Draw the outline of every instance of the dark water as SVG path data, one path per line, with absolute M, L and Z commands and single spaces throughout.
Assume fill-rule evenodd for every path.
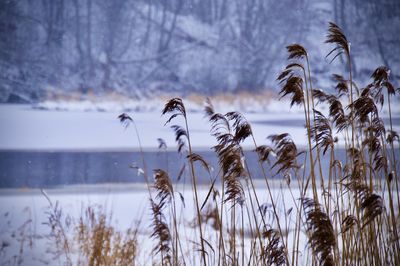
M 138 170 L 129 166 L 133 164 L 143 168 L 142 162 L 142 158 L 139 152 L 71 152 L 63 151 L 51 152 L 41 151 L 37 152 L 9 151 L 0 151 L 0 188 L 37 187 L 50 187 L 62 185 L 77 184 L 112 183 L 135 182 L 144 182 L 143 174 L 138 176 Z M 184 156 L 174 152 L 162 152 L 150 151 L 144 153 L 144 157 L 148 171 L 159 168 L 167 171 L 174 182 L 177 181 L 178 174 L 187 160 Z M 245 151 L 247 165 L 253 178 L 263 178 L 262 172 L 257 159 L 257 154 L 251 151 Z M 217 157 L 213 151 L 206 151 L 198 152 L 209 164 L 214 169 L 211 173 L 212 177 L 216 176 L 219 170 Z M 197 174 L 200 182 L 204 183 L 209 182 L 210 178 L 209 174 L 196 162 Z M 329 164 L 329 159 L 327 155 L 322 162 L 324 176 L 328 176 Z M 275 171 L 270 171 L 270 165 L 265 164 L 265 168 L 269 177 L 280 178 L 280 176 L 275 175 Z M 181 178 L 181 182 L 190 180 L 189 169 L 187 166 Z M 345 157 L 345 150 L 335 150 L 336 157 L 343 160 Z M 298 158 L 298 163 L 303 163 L 304 154 Z

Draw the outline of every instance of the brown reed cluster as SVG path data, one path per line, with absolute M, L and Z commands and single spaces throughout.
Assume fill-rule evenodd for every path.
M 243 114 L 234 111 L 223 114 L 216 111 L 210 100 L 206 100 L 204 113 L 210 124 L 210 133 L 218 143 L 212 148 L 218 161 L 216 169 L 192 146 L 189 125 L 190 115 L 181 98 L 172 98 L 165 104 L 162 114 L 168 116 L 165 124 L 170 124 L 184 165 L 176 176 L 163 169 L 155 169 L 152 182 L 147 179 L 147 171 L 144 167 L 151 213 L 151 233 L 144 236 L 153 240 L 152 263 L 164 265 L 184 265 L 188 264 L 217 265 L 400 265 L 400 197 L 398 169 L 399 149 L 399 134 L 394 130 L 392 114 L 393 99 L 397 97 L 398 91 L 392 82 L 389 68 L 380 66 L 371 74 L 371 81 L 359 86 L 353 81 L 350 43 L 339 26 L 330 22 L 326 42 L 334 46 L 328 55 L 335 59 L 341 57 L 346 65 L 345 73 L 332 75 L 332 84 L 323 88 L 315 88 L 312 67 L 306 48 L 298 44 L 287 45 L 288 63 L 277 78 L 280 87 L 279 98 L 289 98 L 290 106 L 299 105 L 304 112 L 306 147 L 298 147 L 289 133 L 264 132 L 267 143 L 257 144 L 250 124 Z M 125 239 L 107 224 L 105 217 L 89 210 L 79 226 L 80 248 L 93 264 L 102 265 L 106 261 L 122 265 L 135 260 L 139 251 L 137 247 L 137 235 L 131 233 Z M 60 238 L 56 240 L 70 257 L 69 241 L 62 229 L 61 215 L 55 206 L 49 214 L 49 225 Z M 126 126 L 135 122 L 128 114 L 122 114 L 118 118 Z M 187 189 L 181 177 L 189 174 L 191 188 Z M 159 148 L 166 152 L 168 146 L 160 137 Z M 259 164 L 248 164 L 249 156 L 255 156 Z M 381 109 L 388 106 L 388 117 L 383 117 Z M 243 149 L 243 143 L 255 144 L 251 149 Z M 210 183 L 200 185 L 198 181 L 200 177 Z M 177 192 L 182 204 L 174 199 Z M 185 198 L 193 198 L 192 202 L 185 202 Z M 265 185 L 255 179 L 266 181 Z

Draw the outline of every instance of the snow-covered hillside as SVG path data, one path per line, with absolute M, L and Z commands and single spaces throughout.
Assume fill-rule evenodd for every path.
M 186 96 L 193 92 L 207 94 L 218 92 L 237 91 L 277 90 L 276 77 L 286 64 L 286 46 L 293 43 L 300 43 L 308 50 L 315 87 L 330 89 L 330 74 L 335 73 L 344 74 L 346 66 L 345 59 L 330 64 L 331 58 L 325 57 L 332 47 L 324 43 L 329 20 L 337 22 L 347 36 L 352 48 L 354 77 L 363 87 L 366 83 L 373 70 L 380 65 L 388 65 L 392 70 L 394 82 L 399 76 L 398 50 L 399 15 L 394 13 L 399 2 L 392 0 L 374 9 L 368 7 L 376 5 L 375 1 L 349 2 L 344 7 L 344 1 L 297 1 L 293 0 L 273 1 L 230 1 L 222 0 L 164 1 L 120 0 L 110 1 L 67 2 L 61 1 L 33 4 L 29 1 L 6 1 L 0 5 L 0 102 L 48 100 L 54 91 L 101 94 L 116 91 L 139 99 L 167 92 Z M 378 17 L 379 23 L 371 24 Z M 369 12 L 381 12 L 364 16 Z

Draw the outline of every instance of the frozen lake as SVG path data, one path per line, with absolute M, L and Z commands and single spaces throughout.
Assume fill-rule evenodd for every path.
M 107 112 L 85 111 L 80 109 L 67 111 L 33 109 L 30 105 L 17 105 L 1 104 L 0 109 L 0 123 L 2 127 L 0 134 L 0 188 L 24 188 L 50 187 L 74 184 L 127 183 L 143 183 L 143 176 L 138 176 L 137 169 L 131 169 L 131 164 L 143 168 L 137 137 L 133 127 L 124 128 L 116 117 L 123 111 L 111 109 Z M 149 174 L 154 169 L 160 168 L 168 171 L 175 182 L 186 160 L 185 156 L 177 154 L 174 132 L 168 125 L 164 126 L 167 116 L 161 116 L 162 103 L 148 103 L 155 106 L 153 111 L 130 113 L 136 124 L 144 151 L 144 157 Z M 273 134 L 289 133 L 300 150 L 307 146 L 307 140 L 303 114 L 297 110 L 279 110 L 280 106 L 284 106 L 288 103 L 281 103 L 268 112 L 244 113 L 251 125 L 257 145 L 270 144 L 266 137 Z M 210 148 L 216 144 L 215 138 L 210 135 L 210 124 L 199 107 L 190 107 L 190 102 L 187 108 L 194 110 L 188 113 L 190 135 L 194 151 L 203 156 L 213 169 L 219 169 L 216 156 Z M 253 178 L 261 178 L 261 172 L 254 149 L 254 144 L 248 138 L 243 144 L 246 154 L 246 159 Z M 343 159 L 344 154 L 342 136 L 338 134 L 339 142 L 335 151 L 337 159 Z M 157 138 L 163 138 L 168 146 L 167 152 L 158 150 Z M 209 182 L 209 175 L 198 166 L 200 182 Z M 393 117 L 394 129 L 400 131 L 400 117 L 396 111 Z M 329 158 L 325 156 L 322 161 L 324 174 L 328 171 Z M 387 126 L 388 120 L 387 114 L 383 111 L 382 116 Z M 232 111 L 227 107 L 222 107 L 221 112 Z M 303 163 L 303 155 L 298 160 L 299 164 Z M 267 171 L 272 177 L 275 171 Z M 171 124 L 183 122 L 178 119 Z M 212 172 L 213 177 L 219 173 Z

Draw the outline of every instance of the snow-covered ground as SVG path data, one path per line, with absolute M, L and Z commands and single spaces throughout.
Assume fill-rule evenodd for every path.
M 110 184 L 106 185 L 80 186 L 72 186 L 56 189 L 51 189 L 44 191 L 53 204 L 57 203 L 62 214 L 60 219 L 70 245 L 70 252 L 68 256 L 72 259 L 73 265 L 77 265 L 79 254 L 76 239 L 76 226 L 80 218 L 84 218 L 86 207 L 99 208 L 107 217 L 111 217 L 108 224 L 114 227 L 116 231 L 124 232 L 130 228 L 138 229 L 138 251 L 136 262 L 140 265 L 149 265 L 159 261 L 159 255 L 152 253 L 153 248 L 158 244 L 157 240 L 150 237 L 152 233 L 151 216 L 148 190 L 142 185 L 127 185 Z M 4 265 L 65 265 L 66 258 L 64 253 L 60 253 L 51 234 L 50 226 L 45 224 L 48 220 L 49 202 L 39 189 L 23 190 L 2 190 L 0 196 L 1 217 L 0 222 L 0 243 L 1 247 L 0 260 Z M 190 265 L 199 265 L 195 262 L 200 260 L 197 253 L 192 251 L 199 249 L 193 241 L 197 241 L 195 222 L 195 209 L 193 203 L 193 193 L 190 187 L 175 186 L 175 191 L 179 191 L 185 199 L 185 206 L 176 196 L 179 230 L 184 253 L 189 254 Z M 290 253 L 292 249 L 294 227 L 296 218 L 296 205 L 300 196 L 299 190 L 293 187 L 290 191 L 284 181 L 276 181 L 272 186 L 272 192 L 283 231 L 288 233 L 284 240 L 288 245 Z M 261 205 L 266 208 L 265 219 L 268 224 L 273 224 L 274 217 L 268 194 L 262 182 L 256 184 L 256 193 Z M 203 232 L 208 242 L 216 248 L 218 244 L 211 221 L 203 225 Z M 305 232 L 301 230 L 299 258 L 305 264 L 309 253 Z M 250 250 L 249 225 L 246 219 L 244 223 L 245 241 L 245 250 Z M 200 202 L 204 202 L 209 188 L 204 186 L 199 188 L 199 196 Z M 229 221 L 228 208 L 224 207 L 224 220 Z M 252 212 L 248 194 L 246 194 L 246 207 Z M 243 225 L 239 214 L 235 225 L 239 228 Z M 168 207 L 164 213 L 168 218 Z M 217 201 L 221 203 L 221 199 L 217 197 Z M 239 238 L 237 245 L 241 245 Z M 170 223 L 170 229 L 172 234 L 172 227 Z M 343 201 L 347 201 L 346 196 Z
M 138 264 L 148 265 L 149 259 L 160 260 L 156 255 L 153 259 L 151 253 L 157 241 L 150 238 L 152 230 L 151 225 L 151 216 L 148 191 L 142 186 L 138 185 L 121 186 L 114 184 L 108 185 L 82 186 L 76 187 L 72 186 L 59 189 L 45 190 L 53 204 L 58 203 L 62 211 L 61 220 L 71 244 L 75 232 L 66 226 L 65 222 L 76 223 L 82 215 L 87 207 L 93 207 L 100 206 L 103 212 L 112 217 L 110 223 L 117 230 L 124 232 L 128 229 L 138 227 L 138 240 L 140 244 L 138 250 Z M 15 260 L 20 262 L 20 265 L 62 265 L 65 260 L 64 254 L 58 256 L 54 238 L 50 236 L 51 228 L 45 224 L 48 220 L 49 203 L 40 190 L 33 189 L 24 191 L 12 190 L 3 190 L 0 195 L 0 204 L 1 208 L 0 237 L 3 248 L 0 254 L 0 261 L 4 263 Z M 192 189 L 180 186 L 177 190 L 182 193 L 185 200 L 185 207 L 177 199 L 177 207 L 180 225 L 179 230 L 182 237 L 184 250 L 191 253 L 196 248 L 191 245 L 191 240 L 196 240 L 195 235 L 197 231 L 192 225 L 195 220 Z M 275 199 L 279 204 L 279 213 L 283 222 L 287 218 L 287 223 L 291 224 L 288 228 L 293 228 L 296 217 L 293 213 L 285 218 L 285 214 L 290 208 L 294 208 L 293 201 L 288 199 L 292 197 L 288 189 L 281 190 L 278 186 L 274 186 L 273 192 Z M 203 229 L 209 242 L 217 246 L 214 230 L 209 222 Z M 261 204 L 270 202 L 263 187 L 256 190 Z M 199 191 L 200 202 L 205 199 L 208 191 L 208 187 L 201 187 Z M 77 247 L 72 246 L 72 260 L 77 259 Z M 266 219 L 273 219 L 270 204 L 266 213 Z M 293 189 L 294 197 L 299 198 L 298 190 Z M 282 198 L 286 198 L 285 205 L 282 205 Z M 290 231 L 288 236 L 289 242 L 292 238 Z M 302 254 L 307 254 L 304 249 Z M 240 219 L 236 222 L 240 224 Z
M 138 149 L 138 143 L 135 132 L 131 126 L 126 129 L 122 126 L 117 118 L 121 111 L 100 112 L 44 110 L 34 109 L 26 105 L 0 105 L 0 123 L 2 127 L 0 134 L 0 150 L 121 150 Z M 266 143 L 266 137 L 273 134 L 289 132 L 299 145 L 305 144 L 304 140 L 305 132 L 301 122 L 303 115 L 299 113 L 251 113 L 244 115 L 250 121 L 258 144 Z M 175 136 L 169 125 L 163 126 L 170 116 L 161 116 L 161 110 L 164 105 L 160 103 L 158 110 L 142 112 L 128 112 L 136 123 L 142 144 L 144 148 L 152 149 L 158 146 L 157 138 L 162 138 L 172 147 L 175 142 Z M 210 124 L 204 116 L 204 112 L 189 112 L 188 117 L 192 143 L 195 147 L 208 149 L 216 144 L 214 137 L 210 136 Z M 183 121 L 178 118 L 170 123 L 183 125 Z M 246 142 L 244 146 L 254 147 L 250 142 Z M 294 126 L 290 123 L 298 119 L 298 124 Z
M 109 103 L 109 108 L 101 112 L 83 108 L 92 106 L 87 104 L 78 104 L 78 107 L 71 102 L 68 109 L 56 110 L 47 106 L 51 110 L 35 109 L 28 105 L 12 105 L 4 104 L 0 105 L 0 150 L 133 150 L 139 149 L 137 138 L 132 126 L 126 129 L 122 126 L 117 118 L 125 109 L 116 108 L 116 104 Z M 266 137 L 273 134 L 289 133 L 298 146 L 305 146 L 307 141 L 304 125 L 304 114 L 297 108 L 290 109 L 287 102 L 271 101 L 267 111 L 261 109 L 257 112 L 244 112 L 243 114 L 250 123 L 258 145 L 269 143 Z M 148 149 L 155 149 L 158 145 L 157 138 L 163 138 L 171 148 L 175 142 L 175 136 L 169 125 L 164 125 L 169 116 L 162 116 L 161 111 L 165 102 L 148 102 L 146 111 L 132 111 L 128 112 L 136 123 L 143 148 Z M 192 110 L 188 113 L 189 127 L 192 145 L 199 149 L 208 149 L 216 144 L 214 137 L 210 136 L 210 124 L 204 116 L 201 105 L 189 102 L 186 106 L 187 110 Z M 216 112 L 225 112 L 237 110 L 237 106 L 230 106 L 226 104 L 215 104 Z M 394 108 L 393 120 L 398 121 L 400 117 L 398 107 Z M 251 141 L 247 140 L 243 145 L 249 148 L 255 147 Z M 183 125 L 183 121 L 178 119 L 173 120 L 171 124 L 178 124 Z M 398 122 L 393 129 L 400 131 L 400 126 Z M 387 114 L 383 111 L 382 116 L 387 118 Z M 146 103 L 141 103 L 141 106 L 146 106 Z

